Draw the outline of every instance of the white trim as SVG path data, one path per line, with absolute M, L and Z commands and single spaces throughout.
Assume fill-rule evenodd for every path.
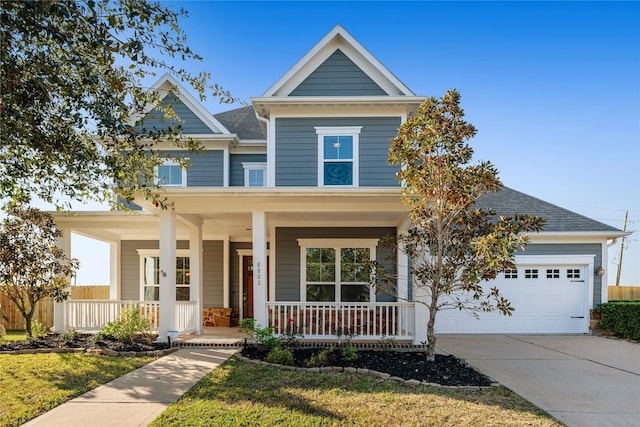
M 199 102 L 174 78 L 167 72 L 150 88 L 149 92 L 156 92 L 159 94 L 158 101 L 161 102 L 170 93 L 174 92 L 173 88 L 177 89 L 176 93 L 172 93 L 183 103 L 215 134 L 230 134 L 230 132 Z M 141 118 L 151 111 L 157 105 L 147 104 L 141 114 L 136 114 L 129 118 L 128 124 L 132 125 Z
M 363 126 L 317 126 L 315 129 L 318 140 L 318 182 L 317 180 L 318 187 L 359 187 L 359 136 Z M 327 136 L 348 136 L 352 138 L 352 159 L 343 159 L 343 161 L 352 161 L 352 185 L 325 185 L 324 180 L 324 166 L 327 161 L 324 155 L 324 138 Z
M 608 302 L 608 279 L 609 271 L 608 247 L 606 241 L 601 245 L 602 256 L 601 254 L 602 262 L 602 267 L 605 271 L 605 274 L 601 278 L 601 293 L 600 298 L 602 303 Z
M 223 148 L 223 187 L 229 187 L 230 183 L 230 151 L 228 146 L 227 146 Z
M 275 147 L 276 136 L 275 117 L 270 117 L 268 124 L 267 151 L 267 174 L 268 178 L 266 183 L 267 187 L 276 187 L 276 145 Z
M 250 171 L 255 170 L 263 170 L 263 186 L 252 186 L 255 187 L 266 187 L 267 175 L 267 162 L 241 162 L 244 170 L 244 187 L 250 187 Z
M 223 308 L 228 308 L 231 306 L 230 301 L 230 239 L 227 235 L 223 240 Z
M 148 256 L 160 257 L 160 249 L 136 249 L 139 256 L 139 278 L 138 282 L 139 292 L 140 301 L 144 301 L 144 286 L 145 288 L 144 279 L 144 258 Z M 176 249 L 176 257 L 185 257 L 190 258 L 190 249 Z M 156 286 L 160 286 L 159 282 Z
M 340 302 L 341 298 L 340 287 L 343 283 L 340 279 L 340 271 L 339 252 L 345 248 L 369 248 L 370 261 L 375 261 L 377 254 L 377 246 L 380 239 L 371 239 L 345 238 L 331 239 L 302 238 L 297 239 L 300 249 L 300 302 L 307 302 L 307 293 L 306 289 L 307 285 L 306 274 L 306 248 L 332 248 L 336 249 L 335 272 L 335 302 Z M 376 302 L 376 295 L 374 287 L 370 287 L 369 302 Z
M 407 87 L 340 25 L 337 25 L 326 35 L 289 70 L 265 92 L 263 96 L 268 97 L 276 95 L 287 95 L 293 90 L 321 64 L 339 48 L 346 56 L 358 66 L 379 86 L 388 93 L 392 95 L 413 95 L 412 91 Z
M 182 174 L 181 179 L 181 184 L 162 184 L 161 187 L 187 187 L 187 169 L 181 166 L 179 162 L 174 160 L 165 160 L 159 165 L 154 167 L 154 175 L 157 184 L 159 181 L 159 177 L 158 168 L 161 166 L 179 166 Z M 190 158 L 184 156 L 183 160 L 189 160 Z

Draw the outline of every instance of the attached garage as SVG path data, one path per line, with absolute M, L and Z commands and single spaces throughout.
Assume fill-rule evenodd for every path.
M 485 284 L 485 290 L 496 286 L 504 297 L 508 299 L 515 310 L 512 316 L 504 316 L 497 312 L 487 313 L 479 313 L 478 319 L 471 313 L 455 310 L 445 310 L 438 313 L 436 321 L 436 333 L 588 333 L 589 310 L 592 306 L 594 258 L 591 254 L 570 257 L 526 256 L 516 257 L 517 269 L 511 270 L 499 275 L 494 281 Z

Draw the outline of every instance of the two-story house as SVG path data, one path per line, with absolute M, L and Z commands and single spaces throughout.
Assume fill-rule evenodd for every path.
M 161 95 L 174 85 L 179 93 L 166 97 L 180 119 L 184 135 L 198 138 L 208 150 L 198 155 L 173 150 L 173 154 L 188 156 L 192 165 L 187 171 L 170 162 L 158 167 L 157 175 L 174 210 L 160 210 L 144 199 L 135 200 L 140 210 L 135 214 L 119 212 L 79 212 L 73 217 L 57 215 L 57 224 L 65 233 L 67 250 L 70 231 L 108 242 L 111 248 L 111 301 L 69 301 L 56 307 L 56 328 L 99 328 L 126 304 L 135 304 L 154 316 L 162 340 L 170 330 L 198 333 L 212 323 L 211 310 L 225 308 L 243 318 L 254 317 L 260 325 L 273 325 L 280 332 L 290 320 L 304 328 L 306 337 L 331 337 L 337 326 L 353 327 L 360 338 L 394 337 L 419 342 L 425 339 L 426 311 L 413 301 L 408 260 L 402 254 L 392 265 L 398 275 L 399 297 L 375 292 L 368 284 L 368 272 L 361 267 L 369 260 L 385 261 L 389 254 L 378 245 L 383 237 L 405 231 L 409 224 L 407 208 L 402 204 L 395 166 L 387 164 L 389 142 L 402 122 L 412 115 L 425 97 L 417 96 L 339 25 L 335 27 L 260 97 L 251 98 L 251 106 L 212 115 L 171 77 L 163 76 L 154 87 Z M 619 230 L 508 188 L 480 201 L 500 214 L 529 213 L 547 218 L 544 231 L 531 236 L 530 246 L 516 257 L 518 268 L 500 275 L 495 282 L 516 309 L 512 318 L 484 312 L 478 319 L 464 312 L 440 312 L 436 327 L 438 333 L 588 333 L 588 310 L 606 298 L 607 240 L 624 235 Z M 144 126 L 163 126 L 162 122 L 150 115 Z

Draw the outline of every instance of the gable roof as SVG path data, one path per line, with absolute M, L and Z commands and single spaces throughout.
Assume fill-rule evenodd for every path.
M 255 112 L 252 106 L 248 106 L 216 114 L 213 116 L 227 129 L 232 133 L 237 134 L 239 139 L 244 140 L 257 140 L 266 139 L 266 136 L 256 117 Z
M 338 49 L 370 78 L 377 85 L 389 96 L 415 96 L 413 92 L 367 50 L 340 25 L 337 25 L 262 95 L 264 97 L 277 97 L 288 96 Z
M 150 88 L 149 92 L 157 92 L 159 96 L 159 102 L 171 95 L 175 96 L 181 102 L 214 134 L 230 134 L 229 130 L 224 126 L 213 116 L 206 110 L 202 104 L 198 101 L 174 78 L 170 74 L 166 73 Z M 154 109 L 155 105 L 151 104 L 145 106 L 142 114 L 135 115 L 130 118 L 129 122 L 133 124 L 143 116 L 148 114 Z
M 491 208 L 500 216 L 512 216 L 518 214 L 528 214 L 546 218 L 542 232 L 599 232 L 612 233 L 611 237 L 625 234 L 616 228 L 576 213 L 526 194 L 504 186 L 499 192 L 485 194 L 476 202 L 476 206 L 483 208 Z

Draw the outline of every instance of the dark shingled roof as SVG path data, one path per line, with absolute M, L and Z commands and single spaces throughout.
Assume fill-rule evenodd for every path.
M 240 140 L 247 139 L 266 139 L 266 137 L 259 122 L 256 117 L 253 107 L 248 106 L 213 115 L 229 132 L 237 134 Z
M 504 186 L 501 191 L 496 193 L 489 193 L 480 198 L 475 204 L 481 208 L 492 208 L 498 215 L 505 216 L 512 216 L 516 214 L 527 214 L 534 215 L 545 218 L 547 220 L 543 228 L 542 232 L 621 232 L 618 229 L 552 204 Z

